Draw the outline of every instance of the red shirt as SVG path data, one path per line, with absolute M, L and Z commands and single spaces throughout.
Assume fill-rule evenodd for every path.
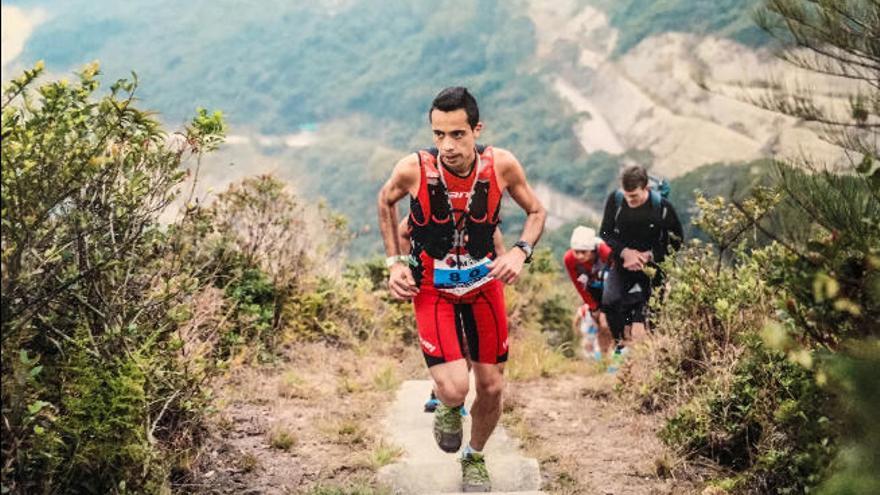
M 430 206 L 431 191 L 442 179 L 445 183 L 446 195 L 451 207 L 451 221 L 460 233 L 465 227 L 464 215 L 472 196 L 479 190 L 486 204 L 482 210 L 482 218 L 474 218 L 472 210 L 467 212 L 473 222 L 485 223 L 495 216 L 500 206 L 502 192 L 499 188 L 494 166 L 494 152 L 492 147 L 487 146 L 479 156 L 481 165 L 480 169 L 472 168 L 465 177 L 458 176 L 447 169 L 440 170 L 442 166 L 431 154 L 424 150 L 419 152 L 421 165 L 421 181 L 420 188 L 415 200 L 419 202 L 422 212 L 431 212 L 427 222 L 447 221 L 443 219 L 437 220 Z M 422 273 L 419 285 L 423 288 L 433 288 L 435 271 L 438 265 L 442 268 L 455 267 L 457 263 L 463 263 L 465 267 L 483 262 L 471 258 L 466 249 L 464 236 L 456 235 L 449 247 L 450 251 L 441 259 L 434 259 L 424 250 L 417 253 L 417 262 Z M 488 285 L 491 279 L 483 278 L 470 286 L 438 289 L 450 298 L 469 296 L 476 296 L 484 285 Z M 411 225 L 415 222 L 415 228 L 419 228 L 419 222 L 414 217 L 411 209 Z M 488 243 L 494 242 L 490 235 Z
M 600 301 L 595 301 L 589 291 L 587 290 L 588 282 L 594 280 L 598 274 L 595 261 L 580 263 L 576 260 L 573 250 L 569 249 L 564 256 L 564 265 L 569 276 L 576 289 L 582 298 L 584 303 L 588 305 L 591 311 L 598 309 Z M 599 260 L 602 264 L 607 264 L 612 251 L 610 246 L 601 241 L 596 248 Z M 587 283 L 577 280 L 585 275 Z

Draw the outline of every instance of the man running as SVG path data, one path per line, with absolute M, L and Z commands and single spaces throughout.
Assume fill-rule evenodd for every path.
M 504 363 L 508 356 L 508 335 L 502 283 L 510 284 L 516 281 L 542 232 L 546 213 L 528 183 L 522 167 L 511 152 L 498 148 L 478 146 L 476 142 L 482 129 L 476 100 L 464 87 L 453 87 L 442 90 L 434 100 L 429 111 L 434 147 L 406 156 L 397 163 L 378 196 L 379 222 L 388 259 L 390 291 L 398 298 L 413 300 L 421 347 L 440 402 L 434 414 L 434 436 L 440 448 L 447 452 L 458 452 L 462 439 L 461 411 L 469 387 L 468 368 L 462 351 L 465 340 L 475 376 L 476 398 L 471 408 L 472 424 L 470 443 L 461 454 L 463 491 L 489 491 L 491 486 L 482 450 L 500 418 Z M 500 200 L 505 189 L 527 215 L 520 240 L 502 256 L 494 252 L 493 236 L 499 221 Z M 409 194 L 412 255 L 404 256 L 400 248 L 397 227 L 397 203 Z
M 577 226 L 572 233 L 570 241 L 570 249 L 564 254 L 563 263 L 568 274 L 577 291 L 581 297 L 588 313 L 578 310 L 578 320 L 583 321 L 592 320 L 595 324 L 590 331 L 596 333 L 586 335 L 584 342 L 586 355 L 600 360 L 602 352 L 610 345 L 610 337 L 606 319 L 600 307 L 604 285 L 605 273 L 609 266 L 609 259 L 612 249 L 598 237 L 593 229 L 585 226 Z
M 634 165 L 625 168 L 621 176 L 622 190 L 615 191 L 607 199 L 600 231 L 601 236 L 611 248 L 613 265 L 606 278 L 602 302 L 616 346 L 616 354 L 620 354 L 624 347 L 625 330 L 629 326 L 631 338 L 636 339 L 645 335 L 649 299 L 652 288 L 663 284 L 663 275 L 657 264 L 665 259 L 670 247 L 677 250 L 683 241 L 682 227 L 673 206 L 657 192 L 649 189 L 647 170 L 643 167 Z M 651 278 L 645 271 L 648 266 L 656 272 Z

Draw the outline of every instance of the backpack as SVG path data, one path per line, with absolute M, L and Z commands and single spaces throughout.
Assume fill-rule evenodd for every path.
M 661 197 L 667 200 L 671 191 L 671 186 L 668 180 L 662 177 L 655 176 L 653 175 L 649 175 L 649 182 L 648 187 L 652 190 L 659 192 Z

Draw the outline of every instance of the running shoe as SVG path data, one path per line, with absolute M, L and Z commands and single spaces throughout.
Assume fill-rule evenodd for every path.
M 435 393 L 432 390 L 429 400 L 425 403 L 424 408 L 424 412 L 429 413 L 433 413 L 439 403 L 439 401 L 436 397 Z
M 462 492 L 491 492 L 491 484 L 490 479 L 483 454 L 479 453 L 471 452 L 464 455 L 460 460 L 462 468 Z
M 441 450 L 450 453 L 456 452 L 460 449 L 462 441 L 462 418 L 460 410 L 462 406 L 453 407 L 449 407 L 441 402 L 437 405 L 434 413 L 433 428 L 433 433 L 436 441 Z
M 424 412 L 429 413 L 435 412 L 437 405 L 441 402 L 436 397 L 435 393 L 433 391 L 429 399 L 424 406 Z M 463 417 L 468 415 L 468 411 L 463 404 L 460 408 L 460 413 Z
M 625 358 L 629 351 L 626 347 L 618 346 L 613 353 L 611 357 L 611 361 L 607 368 L 608 373 L 614 373 L 624 364 Z

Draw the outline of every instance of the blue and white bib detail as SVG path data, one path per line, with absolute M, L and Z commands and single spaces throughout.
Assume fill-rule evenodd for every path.
M 441 291 L 455 295 L 460 296 L 493 280 L 487 276 L 490 271 L 488 265 L 491 261 L 487 256 L 477 261 L 466 254 L 459 255 L 449 254 L 443 260 L 434 259 L 434 268 L 433 275 L 434 287 Z

